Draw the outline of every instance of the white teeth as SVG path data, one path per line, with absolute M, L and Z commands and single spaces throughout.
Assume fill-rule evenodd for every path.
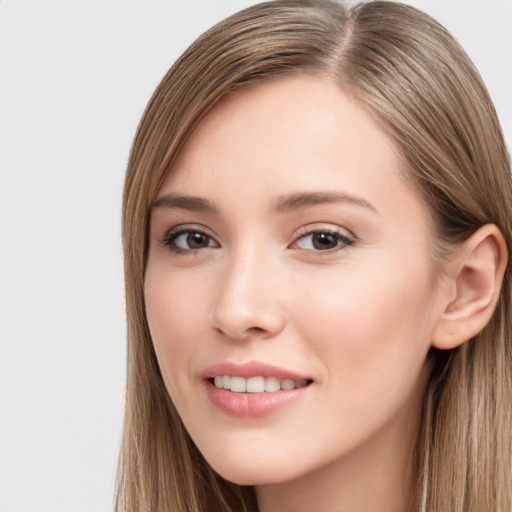
M 280 384 L 282 389 L 288 390 L 295 389 L 295 381 L 287 379 L 283 380 L 282 380 Z
M 247 379 L 241 377 L 234 376 L 230 378 L 230 383 L 231 383 L 230 387 L 231 391 L 236 392 L 246 392 L 246 383 Z
M 302 380 L 296 381 L 289 379 L 285 379 L 281 380 L 276 377 L 267 377 L 259 376 L 246 378 L 235 376 L 216 376 L 214 379 L 214 385 L 219 388 L 227 389 L 233 392 L 246 392 L 251 393 L 274 392 L 281 390 L 290 390 L 303 387 L 307 385 L 307 380 Z
M 225 389 L 230 389 L 231 386 L 230 381 L 231 380 L 230 376 L 223 376 L 222 379 L 222 386 L 218 386 L 218 387 L 222 387 Z
M 264 377 L 252 377 L 246 379 L 246 391 L 250 393 L 259 393 L 264 392 L 265 388 L 265 386 Z
M 265 380 L 265 389 L 264 387 L 265 392 L 273 392 L 281 390 L 280 385 L 280 380 L 275 377 L 266 377 Z

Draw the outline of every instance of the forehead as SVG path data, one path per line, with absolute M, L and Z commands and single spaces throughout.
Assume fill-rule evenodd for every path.
M 342 145 L 364 146 L 366 138 L 373 137 L 374 151 L 385 148 L 399 160 L 401 154 L 392 139 L 375 120 L 371 114 L 357 99 L 345 92 L 332 80 L 315 78 L 308 75 L 295 74 L 276 78 L 255 84 L 245 85 L 220 99 L 195 129 L 178 158 L 201 156 L 200 149 L 207 146 L 214 146 L 220 149 L 228 145 L 232 148 L 255 149 L 261 144 L 265 145 L 268 153 L 275 150 L 288 158 L 280 149 L 292 144 L 296 153 L 306 154 L 308 150 L 323 142 L 327 145 L 335 139 Z
M 200 122 L 180 152 L 162 188 L 161 193 L 180 191 L 208 196 L 219 193 L 225 201 L 230 194 L 245 195 L 253 193 L 278 195 L 313 189 L 339 189 L 378 203 L 386 193 L 391 196 L 401 193 L 417 195 L 401 176 L 402 157 L 393 140 L 362 104 L 346 93 L 335 82 L 302 75 L 294 75 L 272 79 L 266 82 L 243 87 L 222 99 Z M 248 190 L 242 194 L 241 187 Z

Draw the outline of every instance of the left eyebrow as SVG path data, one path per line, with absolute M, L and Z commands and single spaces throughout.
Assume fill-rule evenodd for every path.
M 328 192 L 321 191 L 317 192 L 302 192 L 280 196 L 274 201 L 273 210 L 278 213 L 291 213 L 304 208 L 316 205 L 328 203 L 345 203 L 366 208 L 378 214 L 378 212 L 372 204 L 363 198 L 342 192 L 326 191 Z

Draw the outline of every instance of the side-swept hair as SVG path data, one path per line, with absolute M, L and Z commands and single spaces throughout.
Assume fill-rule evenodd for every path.
M 196 40 L 166 74 L 147 106 L 133 144 L 127 170 L 123 204 L 123 224 L 128 332 L 128 365 L 126 415 L 118 475 L 116 512 L 237 512 L 258 510 L 254 490 L 224 481 L 210 467 L 189 438 L 163 384 L 147 325 L 143 289 L 148 247 L 149 209 L 177 154 L 198 122 L 220 98 L 245 84 L 259 82 L 278 75 L 301 73 L 336 81 L 342 89 L 361 101 L 395 140 L 403 155 L 404 171 L 421 192 L 434 222 L 433 255 L 440 261 L 486 222 L 498 225 L 512 255 L 512 189 L 509 157 L 493 104 L 476 69 L 459 44 L 438 22 L 412 7 L 386 1 L 375 1 L 348 7 L 328 0 L 278 0 L 250 7 L 224 20 Z M 415 490 L 420 512 L 508 512 L 512 510 L 511 266 L 509 261 L 496 310 L 488 325 L 479 335 L 452 351 L 434 351 L 435 365 L 425 393 L 422 429 L 417 449 L 418 477 Z

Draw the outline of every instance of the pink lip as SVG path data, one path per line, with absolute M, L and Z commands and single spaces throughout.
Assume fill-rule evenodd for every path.
M 226 375 L 243 377 L 247 378 L 257 376 L 274 376 L 281 380 L 288 379 L 297 381 L 302 380 L 310 380 L 306 377 L 285 369 L 259 362 L 253 361 L 241 364 L 230 362 L 221 363 L 208 368 L 202 373 L 208 397 L 217 408 L 226 414 L 242 418 L 260 417 L 274 413 L 300 398 L 309 390 L 310 386 L 303 387 L 291 390 L 282 390 L 274 392 L 252 393 L 238 393 L 216 387 L 211 381 L 213 377 Z
M 246 378 L 258 376 L 268 377 L 273 376 L 281 380 L 288 379 L 297 381 L 302 380 L 309 380 L 308 376 L 301 375 L 295 372 L 265 363 L 256 361 L 250 361 L 245 363 L 223 362 L 212 366 L 206 369 L 201 375 L 202 379 L 210 379 L 216 376 L 237 376 Z

